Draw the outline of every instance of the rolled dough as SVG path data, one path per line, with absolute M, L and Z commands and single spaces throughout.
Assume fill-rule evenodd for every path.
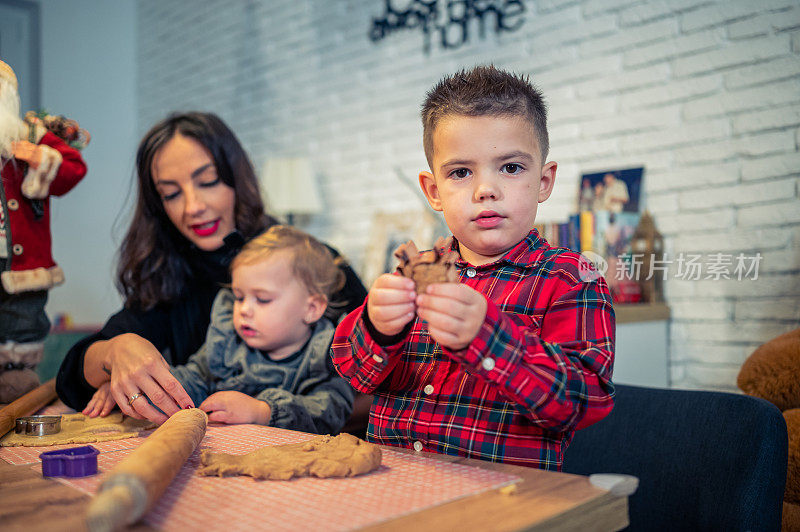
M 197 471 L 202 476 L 213 476 L 246 475 L 258 479 L 287 480 L 293 477 L 312 476 L 321 478 L 342 477 L 349 477 L 367 473 L 379 468 L 381 461 L 381 451 L 379 447 L 346 433 L 337 436 L 323 435 L 303 443 L 279 445 L 264 447 L 244 455 L 234 455 L 204 451 L 200 454 L 202 467 Z
M 0 446 L 8 447 L 17 446 L 35 447 L 68 444 L 79 444 L 115 440 L 136 437 L 143 431 L 156 427 L 155 423 L 145 420 L 139 420 L 125 416 L 118 412 L 105 417 L 90 418 L 79 413 L 62 415 L 61 431 L 55 434 L 40 436 L 28 436 L 11 431 L 0 440 Z

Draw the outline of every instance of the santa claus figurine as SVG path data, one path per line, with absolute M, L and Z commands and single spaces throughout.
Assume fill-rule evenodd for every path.
M 86 166 L 79 152 L 46 128 L 43 121 L 26 122 L 20 118 L 20 103 L 16 76 L 10 66 L 0 60 L 0 165 L 2 180 L 0 191 L 0 351 L 0 403 L 11 402 L 40 383 L 34 370 L 43 356 L 43 342 L 50 329 L 50 322 L 44 311 L 48 289 L 64 282 L 63 272 L 52 260 L 49 197 L 63 195 L 73 188 L 86 174 Z

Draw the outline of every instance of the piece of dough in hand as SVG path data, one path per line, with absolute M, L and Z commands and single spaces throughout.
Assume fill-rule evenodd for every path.
M 280 480 L 287 480 L 293 477 L 312 476 L 321 478 L 342 477 L 350 477 L 367 473 L 377 469 L 381 462 L 381 451 L 379 447 L 346 433 L 337 436 L 323 435 L 303 443 L 279 445 L 264 447 L 244 455 L 234 455 L 204 451 L 200 454 L 202 467 L 197 471 L 202 476 L 212 476 L 247 475 L 257 479 Z
M 449 282 L 454 282 L 458 279 L 455 263 L 459 256 L 458 252 L 451 250 L 452 238 L 444 239 L 440 237 L 432 250 L 419 252 L 413 240 L 401 245 L 393 252 L 395 256 L 399 261 L 397 271 L 402 275 L 415 281 L 417 294 L 423 294 L 429 284 Z

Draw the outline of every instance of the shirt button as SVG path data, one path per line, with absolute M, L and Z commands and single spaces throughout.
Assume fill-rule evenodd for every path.
M 415 441 L 413 445 L 414 450 L 417 452 L 421 452 L 423 449 L 423 444 L 419 441 Z
M 15 244 L 14 246 L 13 244 L 12 250 L 13 254 L 18 256 L 22 254 L 23 252 L 23 246 L 19 244 Z
M 14 211 L 18 210 L 19 205 L 18 201 L 15 199 L 10 199 L 8 202 L 8 206 L 9 210 Z
M 434 389 L 433 385 L 429 384 L 425 386 L 423 390 L 426 395 L 429 395 L 433 393 Z
M 376 354 L 373 354 L 372 357 L 373 360 L 378 363 L 382 363 L 384 360 L 383 358 Z
M 476 270 L 473 268 L 468 268 L 466 271 L 467 276 L 470 278 L 472 278 L 476 276 Z
M 492 358 L 488 357 L 483 359 L 481 364 L 483 368 L 487 371 L 491 371 L 495 366 L 495 360 Z

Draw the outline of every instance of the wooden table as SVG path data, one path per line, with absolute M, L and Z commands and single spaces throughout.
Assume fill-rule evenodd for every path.
M 524 479 L 512 489 L 493 490 L 438 506 L 368 528 L 373 531 L 442 530 L 494 530 L 501 531 L 524 530 L 620 530 L 628 525 L 627 497 L 617 497 L 604 490 L 592 486 L 586 477 L 439 455 L 435 455 L 437 459 L 497 470 L 515 475 Z M 13 466 L 0 459 L 0 529 L 5 531 L 62 530 L 86 530 L 82 520 L 91 497 L 73 488 L 44 477 L 29 465 Z M 146 525 L 139 525 L 131 530 L 153 530 Z
M 628 497 L 617 497 L 590 484 L 588 477 L 462 458 L 428 453 L 417 453 L 451 462 L 500 471 L 521 477 L 522 481 L 515 485 L 509 494 L 509 488 L 490 491 L 425 510 L 365 529 L 371 531 L 389 531 L 428 530 L 440 532 L 445 530 L 540 531 L 603 531 L 620 530 L 628 526 Z M 415 451 L 402 450 L 411 453 Z

